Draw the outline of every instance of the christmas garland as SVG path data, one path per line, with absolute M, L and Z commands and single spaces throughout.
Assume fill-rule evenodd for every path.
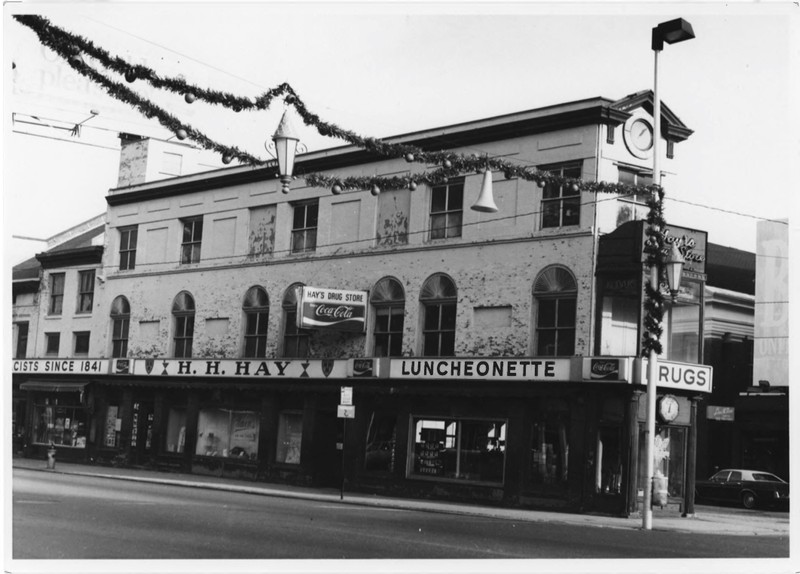
M 656 185 L 642 186 L 619 183 L 585 181 L 578 178 L 567 178 L 511 163 L 501 159 L 475 155 L 464 155 L 443 151 L 426 151 L 416 146 L 389 143 L 377 138 L 362 136 L 325 121 L 311 112 L 289 84 L 283 83 L 253 99 L 190 84 L 181 78 L 162 77 L 149 67 L 130 63 L 95 45 L 89 40 L 53 25 L 45 18 L 37 15 L 14 15 L 16 20 L 34 31 L 42 43 L 60 56 L 77 72 L 102 86 L 111 96 L 132 106 L 148 118 L 153 118 L 181 139 L 190 138 L 205 148 L 221 154 L 223 163 L 227 164 L 234 160 L 254 166 L 276 165 L 274 160 L 262 160 L 236 147 L 221 144 L 120 83 L 109 78 L 86 63 L 84 54 L 125 78 L 129 84 L 141 79 L 156 88 L 183 95 L 187 104 L 200 100 L 212 105 L 219 105 L 237 112 L 248 110 L 267 110 L 276 98 L 282 97 L 285 104 L 293 107 L 306 125 L 315 128 L 320 135 L 340 139 L 368 152 L 385 158 L 403 158 L 407 161 L 437 166 L 436 170 L 402 177 L 353 177 L 341 178 L 319 174 L 302 175 L 308 185 L 315 187 L 330 187 L 334 195 L 346 190 L 369 189 L 374 196 L 383 190 L 414 189 L 420 184 L 435 185 L 447 182 L 451 178 L 471 172 L 483 173 L 487 169 L 503 173 L 506 178 L 517 178 L 534 182 L 540 187 L 550 184 L 570 186 L 574 192 L 613 193 L 622 195 L 647 194 L 649 198 L 648 228 L 645 249 L 648 264 L 661 269 L 664 242 L 663 189 Z M 662 294 L 648 284 L 646 290 L 644 333 L 642 342 L 643 354 L 647 355 L 651 349 L 660 355 L 664 302 Z

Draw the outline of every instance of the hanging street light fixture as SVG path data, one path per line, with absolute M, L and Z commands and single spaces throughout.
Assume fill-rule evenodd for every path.
M 653 112 L 654 130 L 653 153 L 653 184 L 659 187 L 661 183 L 660 160 L 661 120 L 661 109 L 658 88 L 658 55 L 663 49 L 664 43 L 671 44 L 689 40 L 695 37 L 691 24 L 681 18 L 677 18 L 660 24 L 652 29 L 652 48 L 654 52 L 654 65 Z M 654 480 L 655 427 L 658 362 L 658 355 L 651 345 L 648 358 L 645 465 L 647 483 L 644 486 L 642 516 L 644 530 L 652 530 L 652 500 Z M 668 280 L 670 280 L 670 290 L 674 290 L 673 299 L 677 296 L 680 278 L 680 269 L 675 276 L 668 272 Z M 653 265 L 650 271 L 650 282 L 652 289 L 659 291 L 659 270 Z M 682 267 L 676 260 L 671 268 Z M 673 245 L 677 252 L 677 246 Z
M 296 153 L 299 139 L 290 120 L 289 114 L 289 110 L 285 110 L 278 127 L 272 138 L 274 145 L 282 191 L 284 193 L 288 193 L 290 184 L 293 179 L 293 173 Z

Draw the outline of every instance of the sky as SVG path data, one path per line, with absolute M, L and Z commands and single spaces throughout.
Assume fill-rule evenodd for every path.
M 117 182 L 119 131 L 168 139 L 172 134 L 77 74 L 39 43 L 32 31 L 11 19 L 15 12 L 35 13 L 125 59 L 154 68 L 161 76 L 183 76 L 189 83 L 252 97 L 284 82 L 290 83 L 309 108 L 322 119 L 365 136 L 383 137 L 599 96 L 616 99 L 653 86 L 652 27 L 679 16 L 691 22 L 697 38 L 666 47 L 659 58 L 659 92 L 663 101 L 695 134 L 676 147 L 676 158 L 662 168 L 673 172 L 665 178 L 667 220 L 675 225 L 708 231 L 711 242 L 754 252 L 758 219 L 786 219 L 796 206 L 792 177 L 799 158 L 797 73 L 800 51 L 799 9 L 790 3 L 611 4 L 469 3 L 422 4 L 128 3 L 76 3 L 4 4 L 3 23 L 4 41 L 3 238 L 7 265 L 12 265 L 47 248 L 43 242 L 24 238 L 45 239 L 106 211 L 105 195 Z M 276 129 L 281 103 L 270 111 L 237 114 L 201 103 L 190 104 L 137 82 L 128 85 L 218 141 L 267 159 L 264 143 Z M 342 141 L 323 138 L 297 120 L 301 139 L 312 151 L 346 144 Z M 71 136 L 68 128 L 82 122 L 80 136 Z

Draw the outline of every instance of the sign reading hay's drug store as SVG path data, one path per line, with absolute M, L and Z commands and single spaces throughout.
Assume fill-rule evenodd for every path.
M 297 327 L 305 329 L 326 329 L 357 332 L 364 332 L 366 328 L 368 293 L 364 291 L 351 291 L 303 286 L 298 300 Z

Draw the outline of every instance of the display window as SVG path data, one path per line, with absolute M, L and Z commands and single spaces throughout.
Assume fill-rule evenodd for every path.
M 195 454 L 199 455 L 217 457 L 233 457 L 249 460 L 256 460 L 258 455 L 259 417 L 257 412 L 215 408 L 199 410 L 198 419 L 198 435 Z
M 442 418 L 415 418 L 412 425 L 413 441 L 409 474 L 418 477 L 496 483 L 502 483 L 504 474 L 507 422 L 500 420 L 477 420 Z
M 183 453 L 185 448 L 186 421 L 187 417 L 185 408 L 170 408 L 168 413 L 165 440 L 165 450 L 169 453 Z
M 666 477 L 669 497 L 684 497 L 685 489 L 687 428 L 674 426 L 659 426 L 656 430 L 656 434 L 654 438 L 654 474 L 656 478 Z M 646 449 L 646 429 L 644 425 L 640 425 L 639 450 L 640 469 L 638 486 L 639 492 L 643 492 L 644 485 L 648 482 L 644 465 Z
M 396 415 L 385 414 L 373 412 L 370 417 L 367 433 L 365 456 L 365 470 L 393 472 L 395 468 L 396 426 Z
M 68 399 L 52 398 L 44 398 L 43 402 L 34 406 L 34 419 L 36 423 L 33 442 L 37 444 L 48 444 L 76 448 L 86 448 L 87 440 L 87 417 L 86 410 L 82 405 L 76 404 Z
M 278 430 L 276 456 L 276 462 L 288 464 L 300 464 L 301 460 L 301 449 L 303 426 L 303 421 L 302 412 L 298 411 L 284 411 L 279 414 L 278 421 Z
M 541 416 L 533 425 L 531 437 L 531 459 L 530 485 L 535 489 L 566 491 L 568 482 L 569 436 L 569 420 L 567 416 L 559 416 L 555 414 Z
M 109 405 L 106 410 L 106 413 L 103 430 L 103 436 L 102 443 L 104 447 L 114 448 L 120 446 L 119 441 L 121 426 L 121 420 L 119 417 L 119 405 Z

